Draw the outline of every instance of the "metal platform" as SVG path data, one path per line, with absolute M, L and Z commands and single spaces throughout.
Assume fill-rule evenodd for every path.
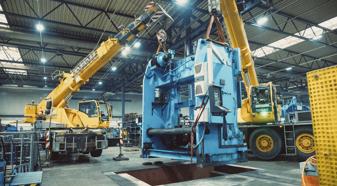
M 10 184 L 10 186 L 15 186 L 30 185 L 34 184 L 35 185 L 41 185 L 42 181 L 42 171 L 38 171 L 36 172 L 30 172 L 18 173 L 13 179 Z

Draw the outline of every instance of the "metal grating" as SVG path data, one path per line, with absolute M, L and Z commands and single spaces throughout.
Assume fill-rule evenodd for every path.
M 318 160 L 318 167 L 319 173 L 320 185 L 328 185 L 333 186 L 337 185 L 337 66 L 330 67 L 312 71 L 307 73 L 308 88 L 311 108 L 313 125 L 315 140 L 316 148 L 316 152 Z

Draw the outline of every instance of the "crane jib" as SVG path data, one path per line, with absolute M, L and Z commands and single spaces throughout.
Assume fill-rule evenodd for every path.
M 150 21 L 155 22 L 164 14 L 159 14 L 160 16 L 154 20 L 153 19 L 154 14 L 155 16 L 155 12 L 151 12 L 140 16 L 134 21 L 124 28 L 117 34 L 116 34 L 114 38 L 121 44 L 123 45 L 128 43 L 137 36 L 138 33 L 144 30 L 149 26 L 152 25 L 147 23 L 152 22 Z M 74 75 L 76 75 L 94 60 L 95 60 L 98 55 L 97 54 L 97 50 L 94 50 L 80 62 L 79 62 L 71 72 Z M 134 36 L 135 37 L 130 37 L 130 36 Z
M 40 101 L 39 104 L 30 104 L 26 105 L 24 113 L 26 122 L 35 123 L 38 118 L 45 118 L 46 100 L 51 100 L 54 108 L 58 114 L 52 119 L 56 122 L 63 124 L 65 120 L 67 126 L 75 126 L 76 122 L 72 122 L 75 117 L 73 117 L 74 112 L 67 110 L 66 106 L 69 99 L 73 93 L 79 91 L 82 85 L 86 83 L 92 76 L 113 58 L 117 56 L 122 49 L 129 44 L 131 46 L 137 37 L 141 37 L 140 33 L 152 28 L 164 17 L 169 15 L 156 3 L 151 2 L 145 9 L 144 14 L 140 16 L 126 27 L 121 29 L 113 38 L 109 38 L 98 46 L 83 59 L 68 73 L 58 73 L 60 84 L 51 91 L 46 98 Z M 75 114 L 77 118 L 81 116 Z M 71 118 L 69 118 L 71 114 Z
M 89 64 L 90 64 L 90 62 L 97 58 L 97 51 L 95 51 L 97 50 L 93 51 L 76 65 L 76 67 L 70 72 L 74 75 L 78 74 L 78 72 L 79 72 Z
M 149 22 L 149 21 L 154 13 L 148 13 L 141 16 L 131 23 L 126 27 L 119 32 L 115 37 L 121 44 L 126 44 L 128 41 L 129 43 L 128 38 L 131 36 L 129 35 L 134 35 L 136 36 L 141 30 L 138 29 L 143 25 L 146 27 L 146 23 Z

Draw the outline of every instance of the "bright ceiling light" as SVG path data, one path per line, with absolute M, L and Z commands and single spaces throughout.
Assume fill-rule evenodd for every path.
M 183 6 L 187 4 L 188 0 L 176 0 L 176 2 L 178 5 Z
M 314 40 L 319 40 L 324 36 L 320 35 L 318 35 L 312 38 Z
M 44 57 L 41 57 L 40 59 L 41 63 L 46 63 L 47 61 L 48 60 Z
M 266 22 L 267 24 L 268 18 L 265 16 L 261 17 L 257 19 L 257 24 L 261 26 L 265 24 Z
M 44 25 L 39 22 L 39 24 L 38 22 L 35 26 L 37 31 L 41 32 L 45 29 Z
M 128 54 L 128 52 L 124 49 L 122 52 L 123 57 L 124 56 L 127 56 Z
M 112 66 L 111 69 L 112 71 L 116 71 L 117 69 L 117 67 L 116 66 Z
M 123 57 L 124 56 L 127 56 L 131 50 L 132 49 L 128 46 L 126 46 L 122 52 Z
M 45 80 L 47 80 L 47 77 L 45 76 L 42 78 Z
M 101 85 L 104 83 L 101 81 L 99 81 L 98 84 Z
M 141 45 L 142 44 L 138 41 L 132 46 L 135 48 L 139 48 Z
M 288 71 L 291 71 L 293 68 L 294 67 L 289 67 L 284 70 Z

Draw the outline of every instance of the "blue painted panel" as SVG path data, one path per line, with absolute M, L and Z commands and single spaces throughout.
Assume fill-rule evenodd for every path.
M 238 81 L 241 67 L 239 50 L 230 48 L 226 45 L 219 44 L 208 40 L 199 39 L 195 55 L 179 60 L 165 58 L 165 53 L 158 54 L 154 61 L 149 61 L 145 74 L 143 82 L 143 114 L 142 137 L 142 157 L 160 157 L 183 160 L 190 160 L 202 164 L 217 164 L 232 163 L 245 160 L 245 155 L 247 148 L 243 141 L 243 135 L 237 125 L 237 110 L 240 97 L 239 96 L 240 89 Z M 196 123 L 193 156 L 191 157 L 189 144 L 191 139 L 189 134 L 176 134 L 172 135 L 162 134 L 152 136 L 148 135 L 148 130 L 155 129 L 178 129 L 184 127 L 191 127 L 195 121 Z M 211 86 L 221 90 L 222 107 L 229 111 L 224 118 L 223 114 L 212 112 L 214 106 L 209 100 L 205 106 L 202 118 L 197 123 L 196 118 L 199 114 L 203 102 L 212 96 L 209 91 Z M 182 126 L 180 115 L 182 114 L 182 108 L 187 108 L 190 125 L 186 126 Z M 207 90 L 202 94 L 196 94 L 195 88 L 196 84 L 202 82 L 205 86 Z M 202 71 L 203 76 L 195 80 L 195 75 L 200 73 L 195 70 L 200 63 L 207 71 Z M 188 96 L 181 92 L 183 85 L 188 92 Z M 183 95 L 189 98 L 182 100 Z

